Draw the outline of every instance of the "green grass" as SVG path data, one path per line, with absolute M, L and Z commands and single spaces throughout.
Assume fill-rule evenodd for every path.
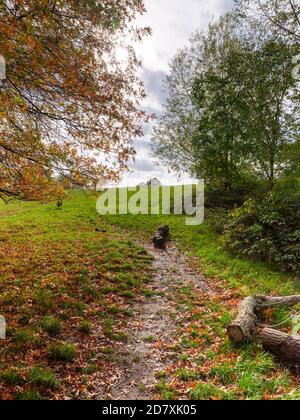
M 235 399 L 235 397 L 233 393 L 227 393 L 221 389 L 217 387 L 212 384 L 206 383 L 199 383 L 194 389 L 190 391 L 189 395 L 192 401 L 193 400 L 216 400 L 214 399 L 230 400 Z
M 31 347 L 40 347 L 42 344 L 42 340 L 35 331 L 29 329 L 27 330 L 19 330 L 14 332 L 13 335 L 13 341 L 15 344 L 17 349 L 21 351 L 25 351 L 27 349 Z
M 250 294 L 286 295 L 300 293 L 300 282 L 293 276 L 276 270 L 266 264 L 232 256 L 222 248 L 222 241 L 212 230 L 208 215 L 202 226 L 186 226 L 184 216 L 130 215 L 100 217 L 96 211 L 96 200 L 92 195 L 73 191 L 70 198 L 65 202 L 61 210 L 57 211 L 55 204 L 23 203 L 14 202 L 6 206 L 0 201 L 0 306 L 8 324 L 8 341 L 0 346 L 1 371 L 0 395 L 18 399 L 73 397 L 80 385 L 83 399 L 95 386 L 95 382 L 89 380 L 84 373 L 98 373 L 100 364 L 114 361 L 115 355 L 100 339 L 113 341 L 114 348 L 127 341 L 133 302 L 137 297 L 152 298 L 153 292 L 146 287 L 153 274 L 151 267 L 152 258 L 135 241 L 142 239 L 149 240 L 159 225 L 166 224 L 170 226 L 171 236 L 181 250 L 198 259 L 199 269 L 218 290 L 219 297 L 213 300 L 204 298 L 189 287 L 174 291 L 173 301 L 178 311 L 177 339 L 173 347 L 175 363 L 164 372 L 157 374 L 156 392 L 164 399 L 183 397 L 198 399 L 296 399 L 294 379 L 258 346 L 236 349 L 227 341 L 225 331 L 235 313 L 237 301 Z M 278 310 L 272 314 L 271 322 L 275 324 L 287 318 L 290 311 Z M 30 380 L 18 372 L 32 372 L 33 366 L 43 366 L 40 371 L 36 370 L 35 383 L 24 385 Z M 94 331 L 104 331 L 95 348 Z M 51 378 L 63 385 L 59 387 L 51 386 Z M 61 362 L 68 362 L 68 373 Z M 155 339 L 150 336 L 145 339 L 150 343 Z M 57 344 L 57 335 L 61 342 L 73 344 Z M 103 368 L 103 374 L 113 368 Z
M 240 360 L 234 365 L 227 363 L 213 367 L 209 373 L 209 377 L 217 381 L 224 386 L 228 386 L 234 383 L 236 384 L 242 397 L 246 399 L 257 399 L 259 400 L 264 399 L 265 396 L 275 394 L 281 390 L 286 389 L 291 385 L 291 381 L 288 372 L 284 370 L 280 370 L 275 374 L 278 367 L 273 357 L 267 353 L 260 353 L 258 349 L 254 346 L 249 346 L 241 353 Z
M 148 335 L 150 336 L 145 337 L 144 341 L 148 343 L 153 343 L 155 341 L 155 337 L 152 335 Z
M 127 340 L 127 325 L 132 314 L 131 307 L 136 298 L 140 296 L 151 278 L 151 258 L 121 230 L 114 227 L 96 213 L 96 199 L 94 195 L 74 191 L 58 212 L 55 203 L 51 204 L 12 202 L 7 206 L 0 202 L 0 299 L 1 315 L 6 317 L 8 341 L 0 343 L 1 370 L 6 371 L 13 368 L 19 361 L 23 370 L 28 371 L 34 365 L 45 366 L 45 370 L 55 368 L 57 379 L 65 385 L 57 390 L 41 390 L 42 398 L 74 397 L 79 385 L 83 396 L 90 394 L 97 384 L 79 375 L 83 364 L 88 370 L 90 350 L 95 349 L 97 354 L 93 363 L 97 365 L 101 358 L 100 348 L 102 347 L 101 336 L 101 319 L 99 314 L 107 314 L 115 320 L 109 332 L 116 345 Z M 55 348 L 58 337 L 61 342 L 72 342 L 76 348 L 76 357 L 69 366 L 68 372 L 64 369 L 60 359 L 68 361 L 70 356 L 61 353 Z M 12 398 L 31 392 L 26 389 L 16 391 L 14 386 L 0 380 L 0 395 Z M 97 344 L 92 333 L 97 327 L 100 335 Z
M 23 379 L 20 373 L 15 369 L 8 369 L 0 374 L 0 379 L 7 385 L 14 386 L 19 385 L 23 383 Z
M 161 395 L 163 400 L 172 400 L 176 399 L 176 390 L 167 384 L 166 380 L 163 378 L 158 381 L 155 387 L 157 392 L 159 392 Z
M 17 394 L 15 399 L 17 400 L 24 401 L 38 401 L 42 399 L 42 398 L 40 394 L 32 390 L 28 390 L 30 391 L 25 391 Z
M 30 373 L 29 378 L 30 383 L 35 386 L 49 389 L 54 390 L 58 389 L 60 385 L 59 381 L 55 376 L 55 374 L 50 370 L 46 370 L 38 367 L 34 367 Z
M 52 316 L 47 316 L 42 319 L 41 324 L 42 329 L 46 332 L 51 336 L 56 336 L 60 334 L 62 329 L 61 321 Z
M 183 381 L 189 381 L 198 380 L 201 375 L 199 372 L 193 370 L 181 368 L 179 369 L 178 369 L 176 373 L 178 378 Z
M 92 330 L 92 324 L 91 322 L 87 320 L 83 320 L 80 324 L 79 329 L 80 333 L 87 335 L 91 334 Z
M 119 216 L 112 215 L 105 217 L 109 222 L 130 231 L 139 231 L 141 235 L 149 238 L 160 225 L 166 224 L 170 226 L 171 236 L 177 243 L 180 248 L 189 251 L 190 255 L 195 255 L 199 257 L 201 271 L 206 275 L 210 277 L 217 276 L 223 283 L 224 287 L 234 288 L 238 287 L 243 295 L 247 295 L 256 293 L 265 294 L 278 294 L 286 295 L 300 291 L 300 283 L 296 277 L 279 271 L 270 266 L 265 263 L 233 256 L 224 250 L 221 241 L 216 233 L 214 233 L 209 222 L 209 214 L 207 214 L 207 218 L 204 224 L 197 226 L 186 226 L 185 221 L 185 216 L 172 215 L 168 216 L 160 215 L 125 215 Z
M 229 296 L 236 302 L 249 295 L 254 294 L 286 295 L 300 293 L 300 280 L 291 274 L 281 272 L 265 263 L 233 256 L 224 249 L 220 238 L 213 230 L 210 220 L 210 215 L 207 211 L 205 223 L 200 226 L 185 226 L 185 216 L 143 215 L 111 215 L 105 217 L 113 226 L 120 227 L 131 234 L 135 233 L 149 240 L 158 226 L 166 224 L 170 227 L 171 237 L 182 251 L 188 252 L 191 257 L 198 257 L 200 271 L 207 277 L 208 281 L 221 290 L 219 299 L 205 301 L 200 309 L 197 309 L 197 297 L 192 289 L 184 288 L 174 297 L 179 311 L 183 313 L 181 322 L 184 326 L 178 334 L 178 342 L 174 346 L 174 352 L 180 362 L 161 374 L 163 379 L 158 380 L 157 391 L 161 398 L 173 397 L 176 390 L 169 388 L 166 380 L 186 382 L 185 388 L 180 385 L 181 392 L 185 389 L 185 396 L 194 399 L 277 399 L 280 394 L 289 399 L 289 392 L 293 392 L 293 378 L 277 364 L 271 356 L 263 352 L 259 346 L 247 346 L 241 349 L 235 349 L 227 342 L 226 329 L 235 314 L 237 303 L 231 303 Z M 287 319 L 290 314 L 287 310 L 277 309 L 271 314 L 270 323 L 274 325 Z M 207 377 L 207 382 L 198 383 L 197 376 L 198 372 L 190 369 L 191 360 L 201 367 L 200 376 Z M 289 322 L 283 327 L 290 328 Z M 193 313 L 191 318 L 186 314 Z
M 76 355 L 76 350 L 74 346 L 70 344 L 54 344 L 56 345 L 51 345 L 48 350 L 48 358 L 50 361 L 61 362 L 72 362 L 74 359 Z

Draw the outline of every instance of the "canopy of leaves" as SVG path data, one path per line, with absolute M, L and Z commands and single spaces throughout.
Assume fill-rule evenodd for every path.
M 218 119 L 226 113 L 226 108 L 222 108 L 225 98 L 220 97 L 225 93 L 220 91 L 215 97 L 207 90 L 215 83 L 221 83 L 222 72 L 221 68 L 229 52 L 238 46 L 235 35 L 236 24 L 232 16 L 228 14 L 222 17 L 218 22 L 211 24 L 207 33 L 199 32 L 195 33 L 191 40 L 190 45 L 179 51 L 172 61 L 170 68 L 170 75 L 167 79 L 166 87 L 169 93 L 167 104 L 164 112 L 155 128 L 153 143 L 153 152 L 162 162 L 176 171 L 186 171 L 193 175 L 205 177 L 210 180 L 217 167 L 211 168 L 212 161 L 221 168 L 223 164 L 223 158 L 218 153 L 222 145 L 220 141 L 218 147 L 218 138 L 213 139 L 213 145 L 209 140 L 213 135 L 212 131 L 217 130 L 218 124 L 215 120 L 218 113 Z M 214 108 L 214 101 L 222 101 L 218 109 Z M 203 132 L 203 142 L 200 142 L 199 131 Z M 204 134 L 204 127 L 208 128 L 212 132 Z M 224 151 L 224 159 L 227 159 L 226 151 Z M 216 152 L 220 161 L 216 162 Z M 223 127 L 221 134 L 223 138 Z
M 158 158 L 177 171 L 184 170 L 211 183 L 230 189 L 234 185 L 240 185 L 246 174 L 252 174 L 256 177 L 267 180 L 272 187 L 274 180 L 289 167 L 296 167 L 290 163 L 292 156 L 288 151 L 299 138 L 298 112 L 299 100 L 299 87 L 293 76 L 293 58 L 297 52 L 297 44 L 286 42 L 261 28 L 253 27 L 248 22 L 244 23 L 237 14 L 226 14 L 217 22 L 211 25 L 207 34 L 197 33 L 191 41 L 190 46 L 179 52 L 172 62 L 170 75 L 167 81 L 169 96 L 165 111 L 156 127 L 153 142 L 153 151 Z
M 236 3 L 240 12 L 243 16 L 247 16 L 256 19 L 260 24 L 269 26 L 272 30 L 276 30 L 279 34 L 298 42 L 300 41 L 300 5 L 299 0 L 235 0 Z
M 287 160 L 283 152 L 288 145 L 294 143 L 299 136 L 297 124 L 297 101 L 292 100 L 292 93 L 297 91 L 292 75 L 293 64 L 291 58 L 296 50 L 281 41 L 270 40 L 260 46 L 251 45 L 247 42 L 240 44 L 238 48 L 232 48 L 217 69 L 209 70 L 195 80 L 195 97 L 202 111 L 199 126 L 199 133 L 195 141 L 195 145 L 201 158 L 200 165 L 202 169 L 206 167 L 212 172 L 212 176 L 217 173 L 218 178 L 223 177 L 228 186 L 245 170 L 251 169 L 272 183 L 287 165 Z
M 131 45 L 131 39 L 140 39 L 147 30 L 136 29 L 133 22 L 137 14 L 145 11 L 142 0 L 39 0 L 5 0 L 0 2 L 0 53 L 6 60 L 6 77 L 0 88 L 0 192 L 3 199 L 16 198 L 42 200 L 60 196 L 62 192 L 53 179 L 58 176 L 67 178 L 74 185 L 82 187 L 90 184 L 100 178 L 114 178 L 125 168 L 128 158 L 134 154 L 133 138 L 141 133 L 141 125 L 147 116 L 139 110 L 139 102 L 144 96 L 144 88 L 136 73 L 140 64 Z

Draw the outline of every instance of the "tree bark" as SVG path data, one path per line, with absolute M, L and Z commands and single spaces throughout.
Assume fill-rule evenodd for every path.
M 261 326 L 258 322 L 258 316 L 264 309 L 277 306 L 281 306 L 292 307 L 300 302 L 300 295 L 294 295 L 296 296 L 280 297 L 250 296 L 242 301 L 238 308 L 238 314 L 236 318 L 227 330 L 228 336 L 231 341 L 239 345 L 249 342 L 254 341 L 260 342 L 265 350 L 270 352 L 278 358 L 282 363 L 291 367 L 296 367 L 300 366 L 300 336 L 292 336 L 271 328 Z
M 242 301 L 238 308 L 238 315 L 234 322 L 229 326 L 227 331 L 229 336 L 230 340 L 239 344 L 243 344 L 245 342 L 253 340 L 253 333 L 255 333 L 257 326 L 257 317 L 255 313 L 257 305 L 257 301 L 255 297 L 251 296 Z
M 300 336 L 292 336 L 276 330 L 269 328 L 264 328 L 261 332 L 260 336 L 263 348 L 267 351 L 271 352 L 274 355 L 283 363 L 289 365 L 300 365 Z
M 299 303 L 300 303 L 300 295 L 293 295 L 295 296 L 279 297 L 270 297 L 258 296 L 257 299 L 258 300 L 260 309 L 269 308 L 276 306 L 280 306 L 291 307 Z

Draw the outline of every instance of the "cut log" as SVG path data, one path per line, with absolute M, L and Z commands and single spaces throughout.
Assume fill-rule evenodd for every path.
M 293 295 L 295 296 L 279 297 L 270 297 L 258 296 L 257 299 L 258 303 L 259 301 L 259 306 L 261 309 L 274 307 L 279 306 L 291 307 L 299 303 L 300 303 L 300 295 Z
M 274 355 L 283 363 L 291 366 L 300 365 L 300 336 L 292 336 L 271 328 L 264 328 L 261 332 L 260 336 L 263 348 L 267 351 L 271 352 Z
M 166 242 L 164 238 L 161 234 L 157 233 L 156 232 L 153 238 L 153 241 L 155 248 L 161 249 L 165 249 L 166 245 Z
M 255 334 L 257 327 L 257 318 L 256 313 L 257 301 L 255 297 L 251 296 L 242 301 L 238 308 L 238 316 L 228 328 L 227 331 L 230 340 L 238 344 L 242 344 L 248 341 L 253 341 L 253 334 Z
M 169 237 L 169 234 L 170 230 L 168 226 L 160 226 L 154 235 L 153 240 L 154 246 L 159 249 L 165 249 L 166 247 L 166 243 Z
M 258 316 L 264 309 L 276 306 L 281 306 L 292 307 L 300 302 L 300 295 L 294 295 L 296 296 L 279 297 L 251 296 L 242 301 L 238 308 L 238 316 L 228 328 L 227 331 L 229 339 L 233 342 L 240 345 L 250 341 L 256 341 L 262 344 L 263 348 L 271 353 L 279 359 L 284 364 L 290 367 L 296 368 L 299 373 L 300 359 L 300 336 L 294 336 L 286 334 L 277 330 L 260 325 Z
M 164 237 L 168 238 L 170 231 L 169 227 L 166 225 L 162 225 L 164 226 L 160 226 L 158 229 L 158 233 L 159 231 Z

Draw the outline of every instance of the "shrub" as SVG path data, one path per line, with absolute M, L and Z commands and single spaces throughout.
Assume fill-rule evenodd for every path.
M 224 233 L 225 227 L 228 222 L 228 212 L 226 209 L 218 208 L 217 208 L 212 211 L 210 211 L 209 209 L 207 218 L 210 225 L 215 232 L 219 235 L 220 235 Z
M 259 181 L 254 177 L 248 174 L 243 174 L 240 180 L 236 180 L 230 189 L 225 189 L 223 185 L 207 185 L 205 188 L 205 207 L 209 209 L 215 209 L 219 208 L 226 209 L 232 209 L 243 204 L 247 200 L 255 195 L 262 194 L 266 187 L 264 183 Z
M 255 258 L 275 264 L 284 270 L 288 270 L 296 273 L 300 273 L 300 212 L 299 199 L 297 195 L 281 196 L 271 194 L 262 201 L 249 200 L 240 208 L 231 213 L 223 238 L 227 249 L 236 254 Z

